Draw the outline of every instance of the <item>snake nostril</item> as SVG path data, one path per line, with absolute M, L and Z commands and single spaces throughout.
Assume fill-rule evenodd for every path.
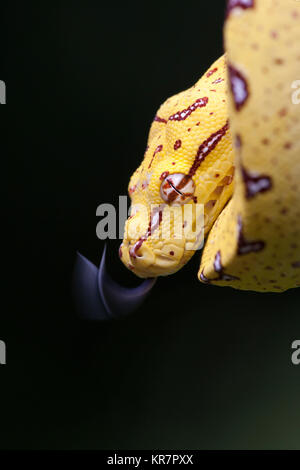
M 140 251 L 141 248 L 145 240 L 144 236 L 143 238 L 142 236 L 130 249 L 129 251 L 130 257 L 135 259 L 138 258 L 142 258 L 143 256 Z
M 180 173 L 177 173 L 166 176 L 161 184 L 160 192 L 162 199 L 168 203 L 184 204 L 192 198 L 194 194 L 195 189 L 195 185 L 192 178 L 190 176 Z

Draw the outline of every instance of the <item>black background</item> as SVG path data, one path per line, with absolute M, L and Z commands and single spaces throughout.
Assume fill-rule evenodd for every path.
M 125 195 L 129 178 L 143 156 L 149 127 L 157 108 L 167 97 L 192 85 L 222 52 L 222 29 L 225 2 L 218 0 L 193 4 L 178 2 L 123 4 L 73 0 L 57 2 L 13 2 L 1 7 L 1 79 L 7 83 L 7 105 L 2 108 L 2 236 L 3 303 L 0 315 L 0 338 L 7 343 L 7 366 L 0 366 L 0 448 L 105 449 L 207 449 L 300 448 L 300 368 L 291 364 L 291 343 L 300 337 L 299 290 L 280 294 L 259 294 L 201 285 L 197 279 L 199 254 L 178 274 L 160 280 L 141 310 L 124 320 L 102 324 L 85 322 L 77 318 L 69 290 L 76 249 L 98 264 L 104 244 L 96 238 L 96 207 L 103 202 L 118 204 L 118 195 Z M 122 283 L 135 284 L 135 278 L 119 262 L 117 255 L 118 242 L 110 241 L 110 270 Z

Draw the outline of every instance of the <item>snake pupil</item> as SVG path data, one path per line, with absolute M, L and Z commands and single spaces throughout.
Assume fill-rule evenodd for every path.
M 190 200 L 194 196 L 195 187 L 194 183 L 191 177 L 187 175 L 180 173 L 175 173 L 165 177 L 161 185 L 160 191 L 162 199 L 166 202 L 170 204 L 174 203 L 179 204 L 183 204 Z

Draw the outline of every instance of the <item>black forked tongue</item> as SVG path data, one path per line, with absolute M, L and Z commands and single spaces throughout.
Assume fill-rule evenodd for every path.
M 106 268 L 106 245 L 102 255 L 99 269 L 82 255 L 77 253 L 73 276 L 73 294 L 80 316 L 85 319 L 90 320 L 107 320 L 127 315 L 139 308 L 154 286 L 156 279 L 148 279 L 144 281 L 136 288 L 128 288 L 121 286 L 112 279 L 109 275 Z

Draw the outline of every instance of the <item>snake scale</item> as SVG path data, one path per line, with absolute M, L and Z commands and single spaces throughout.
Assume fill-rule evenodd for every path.
M 198 275 L 200 281 L 204 283 L 262 292 L 280 292 L 300 286 L 300 107 L 292 101 L 292 85 L 300 76 L 300 3 L 287 0 L 228 0 L 225 25 L 225 55 L 218 59 L 194 86 L 168 99 L 158 110 L 151 127 L 143 161 L 130 179 L 129 192 L 133 206 L 144 205 L 147 212 L 136 210 L 126 222 L 124 239 L 120 249 L 121 260 L 136 276 L 150 278 L 174 273 L 187 263 L 196 250 L 186 250 L 186 236 L 180 239 L 160 237 L 164 227 L 164 213 L 167 207 L 174 205 L 180 206 L 200 204 L 204 206 L 204 234 L 206 238 Z M 156 211 L 151 210 L 152 205 L 158 206 Z

